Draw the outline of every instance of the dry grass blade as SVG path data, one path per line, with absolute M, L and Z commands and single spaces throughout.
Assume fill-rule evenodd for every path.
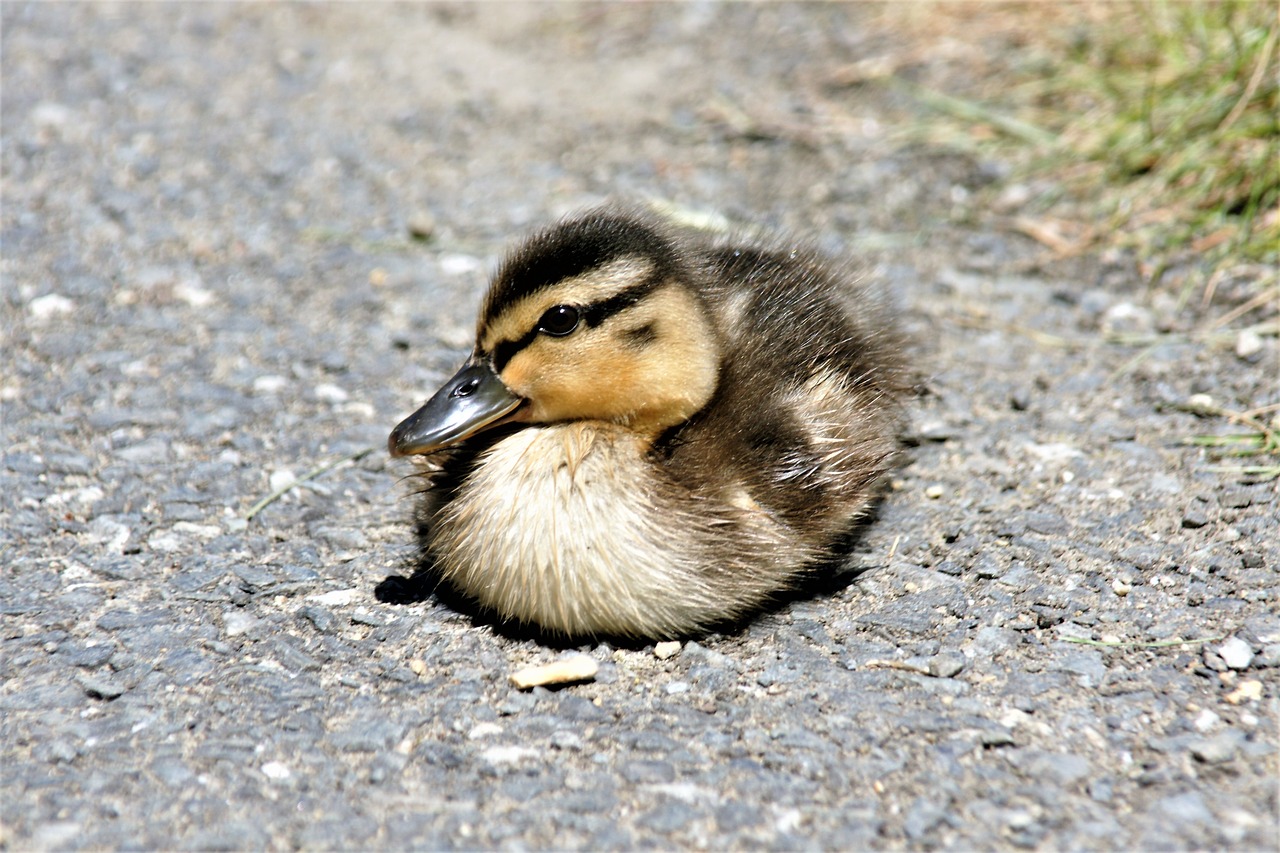
M 290 491 L 308 481 L 316 478 L 346 462 L 355 462 L 371 453 L 374 448 L 368 447 L 346 456 L 342 457 L 313 469 L 300 477 L 277 489 L 250 508 L 243 517 L 246 521 L 251 520 L 264 509 Z

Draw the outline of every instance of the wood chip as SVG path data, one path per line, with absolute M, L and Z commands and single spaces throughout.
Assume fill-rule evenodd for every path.
M 510 683 L 517 688 L 523 690 L 539 686 L 571 683 L 593 680 L 598 671 L 598 664 L 593 658 L 580 654 L 567 657 L 548 664 L 528 667 L 511 674 L 509 678 Z

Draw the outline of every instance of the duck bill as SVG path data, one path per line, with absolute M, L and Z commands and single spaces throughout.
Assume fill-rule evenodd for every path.
M 523 400 L 512 393 L 487 364 L 470 362 L 461 369 L 417 411 L 395 427 L 388 440 L 389 453 L 394 457 L 431 453 L 458 443 L 486 428 L 496 425 L 520 406 Z

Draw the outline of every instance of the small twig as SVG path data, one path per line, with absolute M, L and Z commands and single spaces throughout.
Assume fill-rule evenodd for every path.
M 886 558 L 885 565 L 887 566 L 891 564 L 894 557 L 895 557 L 898 546 L 902 537 L 900 535 L 895 538 Z
M 930 670 L 926 667 L 903 661 L 884 659 L 873 659 L 865 662 L 862 666 L 866 668 L 882 668 L 891 669 L 909 672 L 917 674 L 928 675 Z
M 342 457 L 311 470 L 288 484 L 276 490 L 255 504 L 244 516 L 244 521 L 250 521 L 260 512 L 292 489 L 329 471 L 346 462 L 355 462 L 373 452 L 374 447 L 366 447 L 352 454 Z
M 1113 648 L 1164 648 L 1182 645 L 1188 645 L 1201 644 L 1223 640 L 1226 636 L 1217 636 L 1185 640 L 1180 639 L 1161 641 L 1134 641 L 1130 642 L 1122 641 L 1100 641 L 1087 638 L 1066 637 L 1062 638 L 1065 642 L 1094 646 Z

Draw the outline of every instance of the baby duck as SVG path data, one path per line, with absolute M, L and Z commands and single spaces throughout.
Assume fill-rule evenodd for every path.
M 392 456 L 419 455 L 427 486 L 418 512 L 429 566 L 450 586 L 497 616 L 568 637 L 599 636 L 663 639 L 685 636 L 738 620 L 838 556 L 838 544 L 871 506 L 895 455 L 901 391 L 896 335 L 875 300 L 807 247 L 723 240 L 685 233 L 631 209 L 606 208 L 573 218 L 533 236 L 502 263 L 481 306 L 475 349 L 457 374 L 389 436 Z

